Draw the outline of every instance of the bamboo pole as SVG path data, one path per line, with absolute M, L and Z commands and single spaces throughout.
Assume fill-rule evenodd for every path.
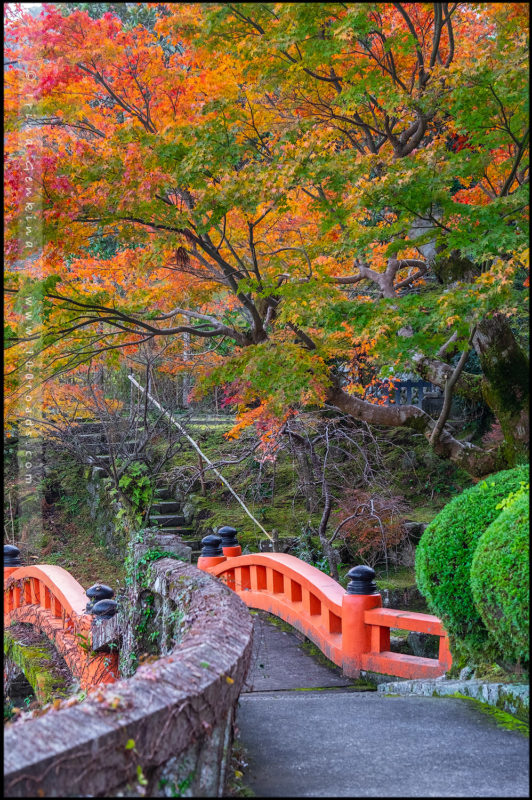
M 209 458 L 203 453 L 199 446 L 173 416 L 170 412 L 166 411 L 151 395 L 147 390 L 138 383 L 132 375 L 128 375 L 128 379 L 142 392 L 146 394 L 147 398 L 172 422 L 190 443 L 202 459 L 210 466 L 212 470 L 228 489 L 251 519 L 272 542 L 273 538 L 256 519 L 249 510 L 242 500 L 236 493 L 227 481 L 213 465 Z

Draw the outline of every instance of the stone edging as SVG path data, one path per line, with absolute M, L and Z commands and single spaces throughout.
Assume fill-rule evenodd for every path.
M 180 644 L 168 656 L 141 665 L 133 677 L 93 689 L 83 703 L 60 709 L 50 708 L 43 716 L 7 726 L 4 737 L 4 790 L 6 796 L 17 797 L 115 796 L 119 793 L 150 796 L 170 796 L 179 788 L 174 782 L 184 780 L 193 796 L 223 796 L 225 760 L 230 756 L 230 737 L 233 714 L 250 663 L 253 625 L 248 610 L 238 596 L 216 579 L 188 564 L 168 558 L 152 563 L 151 574 L 154 581 L 165 584 L 169 597 L 177 600 L 184 587 L 192 589 L 186 631 Z M 139 766 L 144 783 L 138 786 Z
M 379 683 L 378 692 L 401 694 L 412 694 L 426 696 L 446 696 L 458 693 L 491 705 L 516 716 L 529 713 L 529 685 L 523 684 L 488 683 L 480 680 L 456 680 L 441 678 L 430 680 L 411 680 L 383 683 Z

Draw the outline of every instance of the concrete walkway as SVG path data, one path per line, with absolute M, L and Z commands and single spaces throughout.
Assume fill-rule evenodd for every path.
M 249 763 L 242 780 L 259 797 L 529 797 L 528 762 L 528 740 L 520 733 L 498 727 L 493 719 L 460 699 L 429 697 L 388 696 L 375 692 L 360 692 L 338 671 L 319 663 L 300 648 L 303 640 L 268 623 L 262 613 L 255 616 L 255 639 L 253 661 L 245 690 L 240 697 L 237 723 Z

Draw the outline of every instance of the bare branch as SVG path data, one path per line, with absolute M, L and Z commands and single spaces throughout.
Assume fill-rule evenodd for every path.
M 477 326 L 474 326 L 470 335 L 467 348 L 464 350 L 454 371 L 445 384 L 444 397 L 444 403 L 439 417 L 429 439 L 430 445 L 434 447 L 437 443 L 450 413 L 453 391 L 453 389 L 459 378 L 470 352 L 472 340 Z

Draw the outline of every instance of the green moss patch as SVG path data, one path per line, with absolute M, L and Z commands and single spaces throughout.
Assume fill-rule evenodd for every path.
M 529 737 L 529 724 L 526 722 L 498 708 L 491 705 L 467 696 L 457 692 L 447 696 L 461 699 L 469 703 L 473 707 L 491 717 L 499 727 L 502 727 L 508 730 L 515 731 Z
M 24 674 L 40 702 L 44 704 L 57 697 L 66 697 L 73 691 L 73 678 L 65 662 L 45 636 L 37 632 L 31 626 L 19 623 L 4 630 L 4 656 L 16 664 Z

